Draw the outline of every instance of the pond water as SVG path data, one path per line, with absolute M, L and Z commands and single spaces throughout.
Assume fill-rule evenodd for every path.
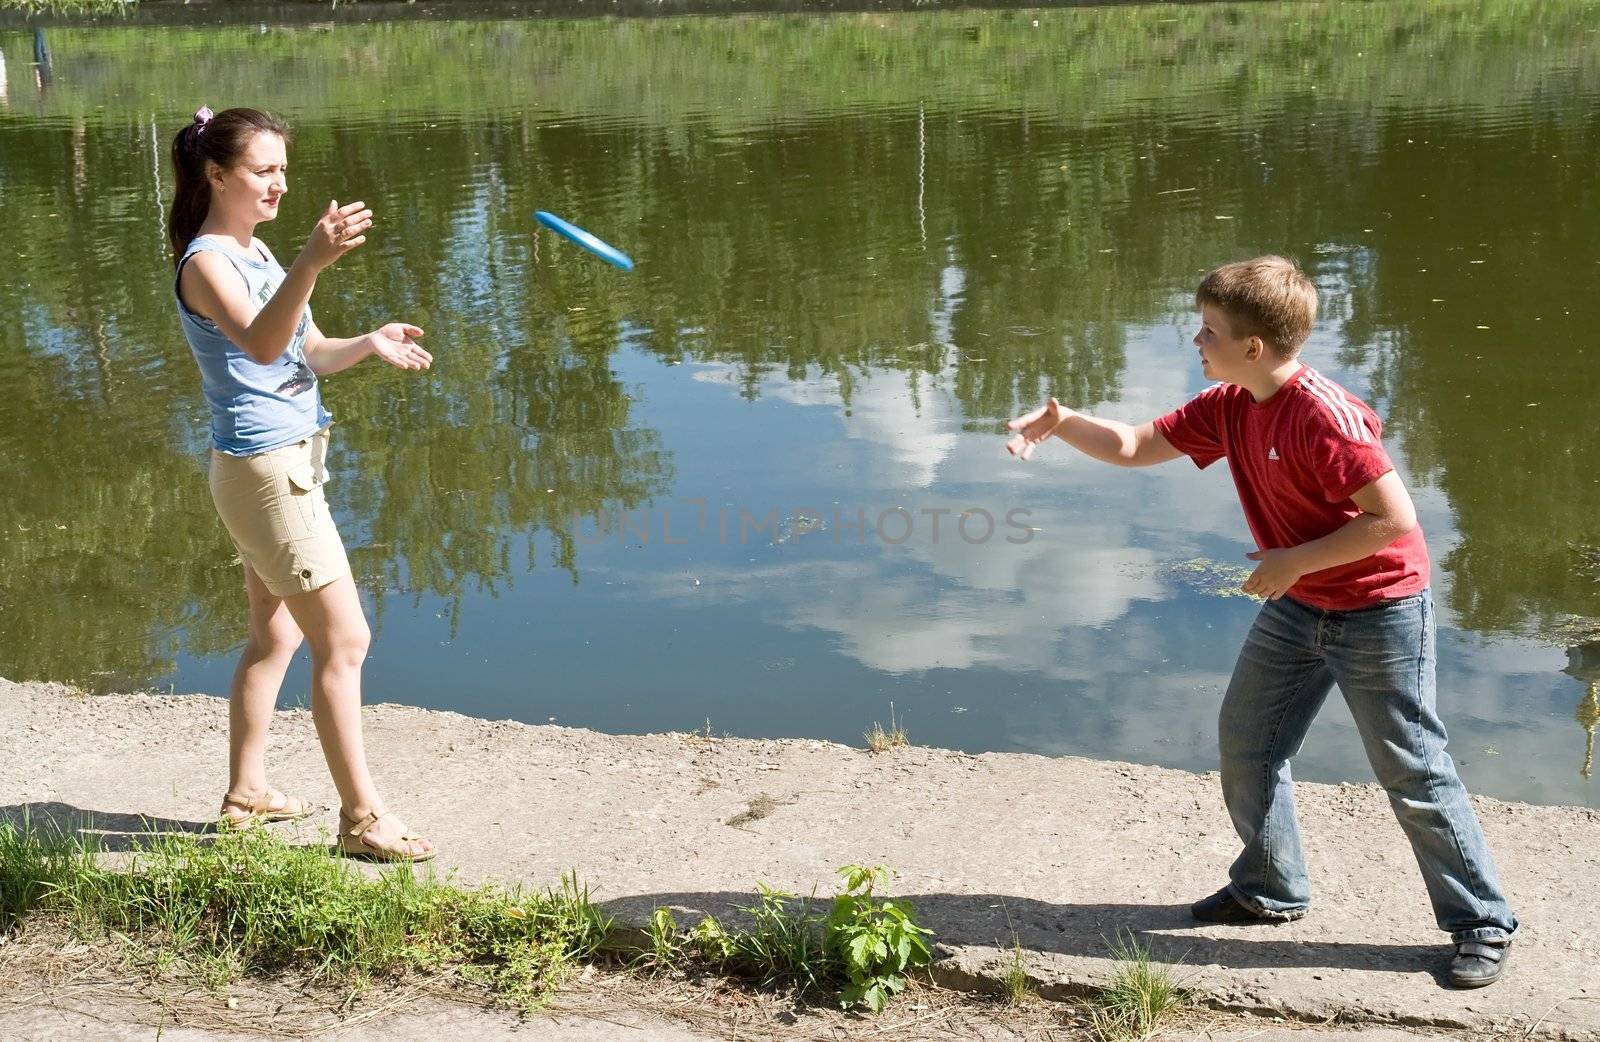
M 369 364 L 323 384 L 335 424 L 332 500 L 376 627 L 367 698 L 630 733 L 666 729 L 852 741 L 892 712 L 918 744 L 1124 759 L 1201 770 L 1215 767 L 1215 710 L 1256 604 L 1233 591 L 1249 538 L 1223 468 L 1119 471 L 1049 447 L 1025 466 L 1004 455 L 1001 423 L 1049 394 L 1115 418 L 1146 420 L 1199 391 L 1191 291 L 1210 266 L 1269 250 L 1299 257 L 1321 288 L 1324 313 L 1304 357 L 1373 403 L 1420 508 L 1436 566 L 1442 711 L 1473 791 L 1539 802 L 1600 804 L 1585 770 L 1600 663 L 1600 470 L 1596 470 L 1600 245 L 1600 9 L 1586 3 L 1164 5 L 1015 10 L 518 20 L 433 11 L 287 22 L 0 28 L 0 381 L 0 676 L 74 681 L 89 688 L 225 692 L 244 627 L 239 569 L 205 493 L 205 405 L 172 306 L 163 228 L 169 138 L 200 104 L 272 107 L 294 123 L 290 196 L 263 238 L 290 257 L 329 198 L 366 200 L 379 215 L 370 243 L 323 276 L 314 303 L 324 330 L 353 333 L 394 318 L 421 324 L 437 363 L 422 377 Z M 1331 700 L 1295 768 L 1305 779 L 1370 780 L 1347 709 Z M 630 252 L 638 267 L 624 274 L 535 227 L 535 208 L 560 213 Z M 285 705 L 307 697 L 303 660 L 285 686 Z

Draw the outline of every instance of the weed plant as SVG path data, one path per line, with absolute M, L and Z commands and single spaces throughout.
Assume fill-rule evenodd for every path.
M 1110 951 L 1117 964 L 1113 979 L 1091 1002 L 1089 1012 L 1092 1025 L 1101 1042 L 1135 1042 L 1149 1037 L 1163 1018 L 1187 1004 L 1187 997 L 1165 966 L 1152 960 L 1149 950 L 1130 934 L 1124 940 L 1119 938 L 1111 943 Z
M 1000 981 L 1003 995 L 1010 1006 L 1021 1006 L 1036 993 L 1027 971 L 1023 950 L 1019 940 L 1014 939 L 1012 957 Z
M 842 1008 L 861 1006 L 878 1013 L 906 986 L 910 974 L 931 962 L 932 954 L 927 939 L 933 932 L 918 925 L 910 903 L 877 897 L 876 891 L 886 885 L 892 873 L 886 866 L 865 867 L 852 865 L 840 869 L 845 882 L 826 917 L 818 913 L 815 895 L 805 898 L 761 885 L 759 903 L 742 909 L 752 921 L 747 929 L 729 929 L 713 917 L 706 917 L 689 933 L 688 946 L 701 961 L 720 972 L 756 981 L 765 986 L 788 985 L 802 991 L 824 988 L 835 991 Z
M 863 735 L 870 751 L 874 753 L 882 753 L 892 749 L 909 746 L 909 737 L 901 722 L 896 719 L 892 700 L 889 704 L 890 714 L 890 723 L 886 729 L 880 722 L 874 722 L 870 730 Z
M 137 7 L 138 0 L 0 0 L 0 11 L 19 11 L 25 14 L 74 15 L 128 13 Z

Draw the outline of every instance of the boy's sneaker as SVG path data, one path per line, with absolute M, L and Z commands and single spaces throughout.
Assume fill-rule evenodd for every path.
M 1456 950 L 1449 967 L 1449 981 L 1453 987 L 1466 989 L 1483 987 L 1493 983 L 1502 975 L 1509 956 L 1510 942 L 1493 942 L 1468 940 L 1457 943 Z
M 1306 913 L 1304 909 L 1273 915 L 1261 915 L 1236 899 L 1227 886 L 1216 893 L 1193 904 L 1190 910 L 1194 918 L 1200 921 L 1235 925 L 1250 924 L 1282 924 L 1302 917 Z

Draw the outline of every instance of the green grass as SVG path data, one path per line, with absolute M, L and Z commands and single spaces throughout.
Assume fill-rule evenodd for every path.
M 1011 1006 L 1021 1006 L 1036 994 L 1033 983 L 1027 972 L 1025 958 L 1020 941 L 1014 940 L 1012 957 L 1000 979 L 1003 997 Z
M 645 928 L 648 947 L 641 950 L 633 966 L 665 970 L 673 968 L 681 964 L 684 958 L 685 941 L 678 928 L 676 920 L 670 909 L 659 906 L 653 910 L 651 918 Z
M 686 947 L 702 963 L 721 972 L 758 981 L 763 986 L 789 985 L 802 992 L 824 988 L 835 992 L 842 1008 L 862 1007 L 878 1013 L 905 988 L 912 973 L 931 963 L 932 951 L 926 939 L 933 932 L 918 925 L 912 905 L 876 895 L 887 884 L 893 873 L 885 866 L 864 867 L 850 864 L 839 870 L 844 879 L 843 891 L 833 898 L 826 918 L 818 911 L 815 896 L 804 898 L 760 885 L 760 902 L 745 909 L 751 926 L 732 931 L 708 915 L 688 934 Z
M 29 14 L 80 15 L 85 14 L 104 14 L 128 11 L 137 6 L 138 0 L 0 0 L 0 11 L 19 11 Z
M 137 965 L 221 988 L 242 978 L 289 974 L 307 981 L 353 990 L 413 976 L 449 976 L 486 988 L 509 1003 L 528 1010 L 540 1006 L 578 965 L 630 956 L 633 967 L 676 969 L 699 967 L 763 987 L 832 992 L 843 1006 L 881 1010 L 933 956 L 909 903 L 877 896 L 892 874 L 885 866 L 843 868 L 844 885 L 825 916 L 818 903 L 761 885 L 757 903 L 745 909 L 749 924 L 729 929 L 710 916 L 684 935 L 669 909 L 657 908 L 637 944 L 622 945 L 613 923 L 571 873 L 554 889 L 463 888 L 424 869 L 393 868 L 372 879 L 322 845 L 293 846 L 263 828 L 214 836 L 151 834 L 130 854 L 111 854 L 82 833 L 0 822 L 0 937 L 55 926 L 88 943 L 114 942 Z
M 748 926 L 731 930 L 713 917 L 703 918 L 690 934 L 690 948 L 702 963 L 719 973 L 752 981 L 762 988 L 791 987 L 801 992 L 824 989 L 837 977 L 824 944 L 820 917 L 811 913 L 811 900 L 762 885 L 758 902 L 743 909 L 751 921 Z
M 1125 941 L 1120 939 L 1112 942 L 1109 950 L 1118 963 L 1112 981 L 1090 1002 L 1089 1015 L 1096 1034 L 1104 1042 L 1136 1042 L 1149 1037 L 1164 1018 L 1185 1006 L 1188 1000 L 1167 967 L 1152 960 L 1149 950 L 1130 934 Z
M 86 941 L 113 939 L 160 970 L 185 970 L 214 988 L 248 975 L 297 972 L 316 982 L 359 987 L 377 979 L 452 972 L 525 1009 L 539 1006 L 578 961 L 595 957 L 613 926 L 572 874 L 558 888 L 539 891 L 489 886 L 465 890 L 437 877 L 400 868 L 371 879 L 321 846 L 291 846 L 262 829 L 218 836 L 154 835 L 123 864 L 113 864 L 94 843 L 58 831 L 0 824 L 0 930 L 10 934 L 37 919 L 55 920 Z

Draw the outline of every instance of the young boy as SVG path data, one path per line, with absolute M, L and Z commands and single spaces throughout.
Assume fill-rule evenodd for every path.
M 1195 298 L 1204 323 L 1195 338 L 1204 375 L 1217 382 L 1178 410 L 1136 427 L 1075 412 L 1054 400 L 1008 424 L 1017 433 L 1006 448 L 1024 460 L 1052 434 L 1095 459 L 1124 466 L 1149 466 L 1187 455 L 1201 468 L 1226 458 L 1258 550 L 1247 555 L 1258 564 L 1241 588 L 1266 599 L 1239 655 L 1220 713 L 1221 781 L 1226 805 L 1244 846 L 1223 889 L 1191 906 L 1197 920 L 1223 923 L 1281 923 L 1300 918 L 1309 909 L 1310 891 L 1296 820 L 1289 762 L 1334 684 L 1339 686 L 1352 712 L 1368 756 L 1418 859 L 1438 923 L 1456 942 L 1448 977 L 1455 987 L 1482 987 L 1500 978 L 1518 925 L 1498 885 L 1496 869 L 1451 757 L 1435 706 L 1435 629 L 1426 546 L 1410 498 L 1380 441 L 1381 421 L 1368 406 L 1296 358 L 1318 309 L 1316 290 L 1292 261 L 1271 255 L 1221 267 L 1203 279 Z

